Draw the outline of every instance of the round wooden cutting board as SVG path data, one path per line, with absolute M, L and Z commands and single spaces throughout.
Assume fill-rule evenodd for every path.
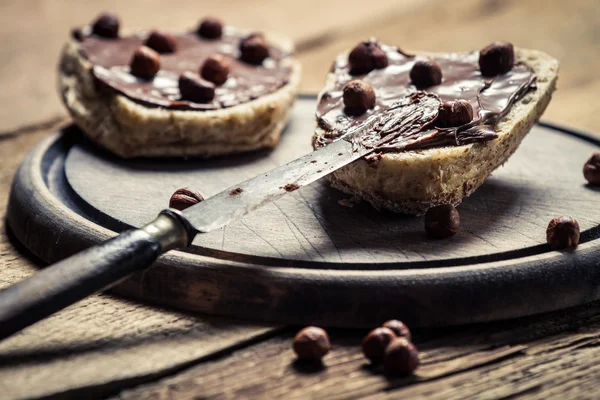
M 600 298 L 600 214 L 597 209 L 600 192 L 586 185 L 581 167 L 600 143 L 591 137 L 562 129 L 539 125 L 534 127 L 510 162 L 498 169 L 475 194 L 459 206 L 462 228 L 456 236 L 442 241 L 425 237 L 422 219 L 375 210 L 366 203 L 356 204 L 322 180 L 290 194 L 217 231 L 198 235 L 190 248 L 172 252 L 160 258 L 152 268 L 121 283 L 114 290 L 123 295 L 185 309 L 261 321 L 355 327 L 376 325 L 386 318 L 399 318 L 416 326 L 426 326 L 465 323 L 517 317 L 573 306 Z M 296 103 L 291 121 L 277 149 L 210 160 L 120 160 L 84 141 L 76 127 L 69 127 L 47 138 L 31 151 L 14 179 L 7 216 L 11 230 L 22 243 L 43 260 L 52 263 L 131 227 L 140 227 L 168 205 L 169 197 L 178 187 L 191 186 L 207 197 L 311 151 L 310 141 L 314 124 L 315 97 L 300 97 Z M 551 217 L 568 214 L 578 220 L 582 230 L 580 246 L 573 253 L 551 251 L 545 243 L 545 229 Z

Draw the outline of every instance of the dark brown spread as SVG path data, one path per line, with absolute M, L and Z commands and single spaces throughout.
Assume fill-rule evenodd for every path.
M 152 80 L 140 79 L 129 73 L 129 65 L 134 51 L 143 44 L 147 34 L 140 34 L 114 39 L 109 39 L 94 35 L 81 38 L 80 53 L 93 64 L 93 74 L 98 81 L 111 89 L 128 97 L 134 101 L 150 106 L 183 110 L 213 110 L 238 105 L 274 92 L 286 84 L 290 79 L 292 68 L 289 63 L 281 62 L 290 55 L 275 47 L 270 46 L 270 56 L 260 66 L 249 64 L 239 59 L 239 42 L 245 35 L 227 26 L 219 40 L 206 40 L 193 32 L 175 35 L 177 50 L 173 54 L 160 54 L 160 70 Z M 198 103 L 181 100 L 178 85 L 179 76 L 186 71 L 197 73 L 205 60 L 210 56 L 218 53 L 230 58 L 230 72 L 227 81 L 222 85 L 216 87 L 214 100 L 206 103 Z
M 426 57 L 406 55 L 395 47 L 380 45 L 388 57 L 389 65 L 382 69 L 375 69 L 365 75 L 350 75 L 347 57 L 338 57 L 332 68 L 335 80 L 331 89 L 323 93 L 320 99 L 316 115 L 319 126 L 326 132 L 315 138 L 315 147 L 320 147 L 350 132 L 357 132 L 344 138 L 383 151 L 390 151 L 458 145 L 486 141 L 496 138 L 493 125 L 510 110 L 512 104 L 534 86 L 535 76 L 531 68 L 519 62 L 507 73 L 491 77 L 481 76 L 478 63 L 479 53 L 452 53 L 428 58 L 440 64 L 444 79 L 440 85 L 429 87 L 420 92 L 411 82 L 409 74 L 414 63 Z M 429 109 L 420 113 L 424 119 L 410 122 L 420 124 L 421 128 L 417 135 L 400 135 L 383 140 L 391 126 L 391 122 L 383 123 L 385 116 L 401 103 L 421 99 L 418 105 Z M 373 87 L 376 94 L 376 103 L 375 107 L 358 116 L 345 112 L 343 98 L 343 85 L 354 79 L 362 79 Z M 469 102 L 473 108 L 474 119 L 466 125 L 449 128 L 438 127 L 435 120 L 439 107 L 443 102 L 463 99 Z M 378 126 L 388 127 L 380 132 Z M 362 126 L 372 126 L 366 130 Z M 425 93 L 433 95 L 424 97 Z

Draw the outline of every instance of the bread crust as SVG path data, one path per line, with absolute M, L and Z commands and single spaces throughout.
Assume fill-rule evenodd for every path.
M 513 105 L 508 114 L 494 126 L 499 138 L 488 142 L 394 153 L 390 152 L 382 154 L 377 161 L 369 162 L 364 159 L 358 160 L 332 173 L 328 177 L 333 187 L 367 201 L 377 209 L 387 209 L 395 212 L 421 215 L 434 206 L 445 204 L 457 205 L 474 192 L 496 168 L 504 163 L 515 152 L 522 140 L 546 109 L 556 85 L 559 65 L 557 60 L 539 50 L 515 49 L 516 60 L 524 63 L 532 68 L 537 77 L 536 89 L 530 91 Z M 334 74 L 329 74 L 324 90 L 319 94 L 319 101 L 323 93 L 332 89 Z M 320 136 L 325 132 L 318 126 L 314 136 Z
M 59 89 L 63 102 L 74 120 L 88 138 L 97 144 L 122 157 L 155 157 L 192 156 L 209 157 L 275 147 L 289 116 L 289 112 L 294 100 L 301 73 L 300 64 L 291 57 L 282 60 L 293 68 L 288 83 L 273 93 L 245 103 L 224 109 L 205 111 L 175 110 L 144 106 L 117 92 L 97 89 L 92 74 L 92 64 L 81 55 L 79 42 L 72 38 L 64 47 L 60 61 L 58 83 Z M 268 36 L 269 41 L 278 47 L 290 52 L 294 49 L 289 41 Z

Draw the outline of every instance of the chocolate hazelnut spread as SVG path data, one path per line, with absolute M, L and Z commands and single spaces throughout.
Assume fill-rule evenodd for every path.
M 479 52 L 436 55 L 429 58 L 405 54 L 395 47 L 380 45 L 387 55 L 390 64 L 385 68 L 373 70 L 363 75 L 351 75 L 347 57 L 339 56 L 333 66 L 334 81 L 320 98 L 316 115 L 318 124 L 326 132 L 315 138 L 315 147 L 320 147 L 351 132 L 361 132 L 347 135 L 344 139 L 376 148 L 381 151 L 390 151 L 458 145 L 486 141 L 496 138 L 493 125 L 508 112 L 513 104 L 534 86 L 536 78 L 531 68 L 519 62 L 507 73 L 491 77 L 483 77 L 479 69 Z M 422 126 L 417 135 L 398 135 L 394 138 L 382 140 L 386 135 L 385 130 L 378 132 L 377 123 L 367 130 L 360 127 L 370 125 L 387 113 L 396 114 L 393 110 L 398 107 L 398 100 L 411 98 L 420 99 L 419 106 L 428 109 L 420 114 L 426 118 L 416 122 Z M 360 115 L 347 112 L 344 108 L 343 91 L 345 84 L 354 79 L 361 79 L 372 86 L 376 94 L 376 106 Z M 474 116 L 471 122 L 455 127 L 441 127 L 436 119 L 440 107 L 445 101 L 466 100 L 471 104 Z M 416 61 L 432 60 L 440 66 L 443 76 L 441 84 L 418 90 L 411 81 L 409 74 Z M 390 129 L 389 122 L 385 126 Z
M 235 106 L 274 92 L 286 84 L 291 76 L 292 66 L 282 61 L 290 55 L 273 46 L 269 47 L 269 57 L 260 65 L 252 65 L 239 59 L 239 43 L 246 35 L 227 26 L 219 39 L 211 40 L 200 37 L 197 33 L 186 33 L 173 36 L 176 43 L 176 52 L 160 55 L 160 69 L 153 79 L 141 79 L 131 75 L 129 65 L 134 51 L 145 43 L 148 33 L 110 39 L 95 35 L 82 37 L 80 43 L 80 53 L 93 64 L 93 74 L 99 83 L 139 103 L 152 107 L 185 110 L 212 110 Z M 228 79 L 221 85 L 216 87 L 214 99 L 204 103 L 182 100 L 178 85 L 179 76 L 186 72 L 199 73 L 200 68 L 207 58 L 216 54 L 221 54 L 230 60 Z

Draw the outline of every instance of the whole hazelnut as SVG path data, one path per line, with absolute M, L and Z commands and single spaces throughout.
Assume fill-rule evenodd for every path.
M 109 13 L 103 13 L 93 22 L 92 27 L 92 32 L 93 34 L 107 38 L 117 38 L 119 33 L 119 29 L 120 23 L 119 19 L 116 15 Z
M 473 120 L 473 108 L 469 101 L 463 100 L 452 101 L 444 102 L 440 108 L 438 118 L 439 127 L 456 127 L 467 124 Z
M 157 74 L 160 69 L 160 57 L 158 53 L 151 49 L 145 46 L 139 46 L 134 53 L 130 65 L 130 73 L 140 78 L 150 80 Z
M 386 350 L 384 356 L 384 370 L 386 374 L 396 376 L 401 376 L 410 374 L 416 370 L 420 364 L 418 351 L 412 342 L 411 342 L 405 338 L 395 338 L 389 345 Z
M 438 85 L 442 82 L 442 73 L 440 65 L 437 62 L 429 60 L 420 60 L 415 62 L 409 74 L 412 83 L 418 88 L 425 88 Z
M 450 237 L 456 234 L 460 226 L 460 217 L 456 208 L 451 205 L 442 205 L 431 208 L 427 212 L 424 220 L 426 233 L 431 237 L 440 239 Z
M 229 72 L 229 61 L 223 56 L 219 54 L 215 54 L 208 57 L 203 64 L 200 70 L 200 73 L 203 78 L 217 85 L 221 85 L 227 80 Z
M 566 216 L 561 216 L 551 220 L 547 228 L 546 234 L 547 236 L 547 241 L 551 248 L 555 250 L 572 249 L 576 248 L 579 242 L 580 234 L 580 228 L 578 223 L 574 218 Z
M 184 187 L 186 188 L 181 188 L 175 191 L 171 197 L 169 203 L 169 207 L 176 209 L 181 211 L 204 200 L 203 196 L 195 190 L 188 187 Z
M 219 39 L 222 35 L 223 26 L 222 21 L 218 19 L 213 17 L 208 17 L 203 19 L 200 24 L 197 30 L 197 34 L 207 39 Z
M 383 361 L 385 352 L 388 346 L 396 337 L 393 331 L 385 327 L 380 327 L 373 330 L 366 335 L 362 341 L 362 349 L 365 356 L 367 358 L 373 363 L 379 363 Z
M 411 340 L 411 333 L 408 327 L 402 322 L 394 319 L 395 320 L 388 320 L 381 326 L 389 329 L 398 337 L 403 337 L 407 339 L 407 340 Z
M 480 50 L 479 56 L 479 65 L 482 75 L 487 76 L 493 76 L 505 73 L 511 70 L 515 62 L 513 45 L 508 42 L 494 42 Z
M 270 52 L 269 47 L 265 39 L 262 34 L 252 34 L 242 39 L 239 46 L 240 52 L 240 56 L 242 60 L 250 64 L 259 65 L 268 57 Z
M 186 72 L 180 75 L 178 84 L 181 96 L 182 99 L 199 103 L 204 103 L 212 101 L 215 95 L 215 85 L 211 82 L 205 80 L 198 75 L 191 72 Z
M 584 166 L 583 172 L 586 179 L 590 185 L 600 185 L 600 152 L 597 152 L 588 160 Z
M 326 331 L 321 328 L 313 326 L 309 326 L 298 332 L 294 339 L 293 348 L 298 357 L 298 358 L 306 360 L 320 360 L 328 353 L 331 347 L 328 335 L 327 335 Z
M 343 99 L 346 110 L 349 114 L 359 115 L 364 113 L 367 109 L 371 109 L 375 107 L 376 99 L 375 93 L 371 85 L 361 80 L 353 80 L 345 84 L 343 91 Z
M 382 69 L 387 67 L 389 63 L 387 55 L 377 42 L 373 41 L 369 41 L 365 42 L 362 42 L 353 48 L 349 54 L 348 59 L 351 74 L 365 74 L 375 69 Z
M 145 46 L 149 47 L 157 52 L 162 54 L 173 53 L 176 51 L 176 40 L 174 36 L 165 32 L 161 32 L 154 29 L 147 38 L 145 42 Z

